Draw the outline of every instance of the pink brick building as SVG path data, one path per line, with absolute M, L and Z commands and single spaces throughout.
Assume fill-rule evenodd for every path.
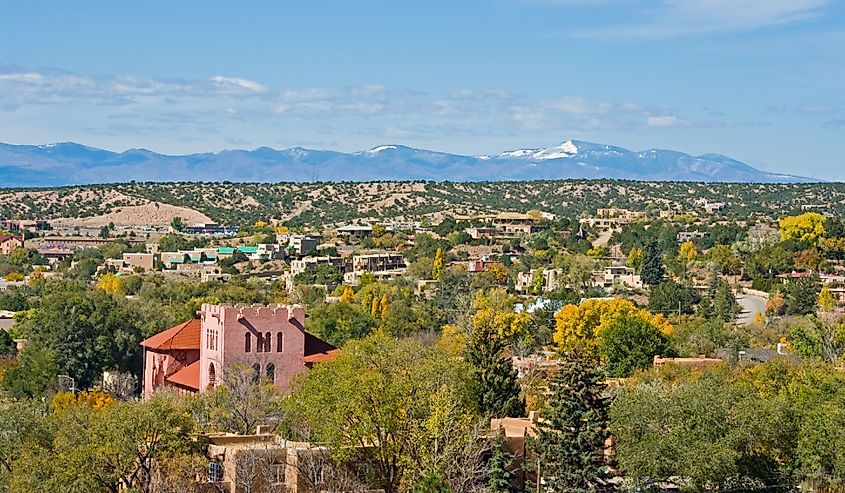
M 302 306 L 270 305 L 241 306 L 203 304 L 198 319 L 185 322 L 145 340 L 140 344 L 145 348 L 144 397 L 149 398 L 156 389 L 163 386 L 171 386 L 187 393 L 200 392 L 220 383 L 220 379 L 227 368 L 234 364 L 252 367 L 257 374 L 265 377 L 286 391 L 295 375 L 306 370 L 315 363 L 333 358 L 339 350 L 305 331 L 305 310 Z

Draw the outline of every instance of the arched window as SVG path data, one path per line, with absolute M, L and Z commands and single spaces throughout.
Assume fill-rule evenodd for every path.
M 256 336 L 256 352 L 263 352 L 264 346 L 263 337 L 262 333 L 258 332 Z
M 244 347 L 244 352 L 246 353 L 250 353 L 251 351 L 251 333 L 247 332 L 246 334 L 245 332 Z
M 277 338 L 276 345 L 276 351 L 280 353 L 283 352 L 284 342 L 283 332 L 278 332 L 277 335 L 276 340 Z
M 261 372 L 261 368 L 259 363 L 255 363 L 252 368 L 253 369 L 252 382 L 254 383 L 258 383 L 260 376 Z
M 266 374 L 267 378 L 270 382 L 275 383 L 275 366 L 273 363 L 269 363 L 266 368 Z
M 208 374 L 208 386 L 211 387 L 215 385 L 216 383 L 216 372 L 213 363 L 209 363 Z
M 264 352 L 270 352 L 272 351 L 271 347 L 272 341 L 271 334 L 270 332 L 266 332 L 264 338 Z

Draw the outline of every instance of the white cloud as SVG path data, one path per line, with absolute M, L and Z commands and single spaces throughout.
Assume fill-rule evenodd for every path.
M 664 116 L 651 116 L 646 118 L 646 124 L 648 127 L 667 128 L 677 127 L 685 125 L 684 121 L 674 116 L 662 115 Z
M 246 79 L 231 77 L 226 77 L 218 75 L 210 78 L 210 80 L 215 86 L 224 90 L 233 89 L 242 89 L 257 93 L 262 93 L 266 91 L 266 87 L 259 83 Z
M 651 3 L 645 3 L 641 10 L 644 15 L 639 23 L 591 30 L 575 31 L 575 36 L 593 38 L 624 38 L 661 39 L 723 32 L 749 30 L 786 24 L 814 18 L 820 15 L 831 0 L 662 0 L 656 7 Z

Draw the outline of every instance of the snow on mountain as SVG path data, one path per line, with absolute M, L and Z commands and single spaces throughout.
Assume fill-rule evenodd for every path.
M 635 152 L 619 147 L 570 140 L 554 147 L 513 150 L 494 155 L 465 156 L 412 148 L 400 145 L 381 145 L 366 151 L 351 153 L 296 147 L 284 150 L 262 147 L 251 151 L 238 149 L 178 156 L 166 155 L 143 149 L 132 149 L 119 153 L 72 143 L 37 145 L 0 144 L 0 187 L 52 186 L 129 181 L 246 181 L 265 182 L 322 180 L 327 181 L 412 180 L 489 181 L 547 179 L 594 179 L 603 178 L 660 181 L 808 182 L 815 179 L 763 172 L 732 158 L 717 154 L 694 156 L 675 151 L 655 149 Z

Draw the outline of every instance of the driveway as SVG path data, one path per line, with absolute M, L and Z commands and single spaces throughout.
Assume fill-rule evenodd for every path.
M 737 316 L 737 323 L 743 325 L 750 324 L 754 322 L 757 313 L 762 313 L 765 315 L 767 300 L 764 298 L 759 296 L 748 294 L 738 294 L 736 299 L 742 309 Z

